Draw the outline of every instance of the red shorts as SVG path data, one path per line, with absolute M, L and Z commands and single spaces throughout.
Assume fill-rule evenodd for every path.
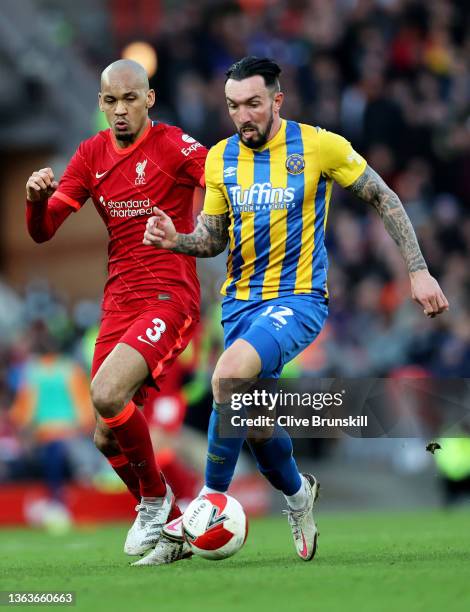
M 146 387 L 151 386 L 159 388 L 159 383 L 180 353 L 184 350 L 190 340 L 197 325 L 198 320 L 194 314 L 188 314 L 170 302 L 160 301 L 140 312 L 104 312 L 101 321 L 99 333 L 95 345 L 91 374 L 93 378 L 103 362 L 112 351 L 118 343 L 124 343 L 132 347 L 144 357 L 150 372 L 149 377 L 133 398 L 135 402 L 142 406 L 147 396 Z

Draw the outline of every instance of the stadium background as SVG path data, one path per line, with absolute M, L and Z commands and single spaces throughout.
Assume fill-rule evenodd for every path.
M 282 116 L 331 129 L 346 136 L 399 195 L 415 227 L 426 258 L 451 303 L 451 313 L 429 321 L 409 299 L 409 284 L 403 262 L 375 212 L 339 188 L 333 195 L 327 242 L 330 258 L 331 315 L 320 339 L 289 371 L 289 376 L 398 376 L 465 377 L 470 370 L 470 220 L 468 201 L 470 177 L 469 64 L 470 46 L 468 4 L 463 0 L 240 0 L 236 2 L 169 0 L 83 0 L 79 3 L 51 0 L 2 0 L 0 27 L 0 133 L 2 234 L 0 268 L 0 492 L 4 522 L 12 524 L 17 516 L 35 522 L 26 510 L 42 493 L 30 480 L 40 479 L 41 463 L 34 431 L 18 428 L 10 417 L 26 362 L 45 336 L 54 340 L 57 350 L 87 368 L 105 275 L 106 233 L 91 204 L 67 221 L 50 243 L 36 246 L 26 233 L 24 218 L 24 184 L 33 169 L 50 165 L 58 177 L 77 143 L 104 126 L 95 104 L 101 70 L 134 41 L 145 41 L 156 51 L 157 65 L 151 83 L 158 93 L 154 117 L 180 126 L 208 147 L 232 132 L 223 99 L 223 73 L 234 60 L 248 54 L 275 57 L 283 67 L 282 88 L 287 94 Z M 405 440 L 299 440 L 296 444 L 302 466 L 313 468 L 327 485 L 322 510 L 389 508 L 439 505 L 445 499 L 442 476 L 419 436 Z M 187 387 L 189 431 L 203 432 L 210 406 L 209 380 L 216 355 L 220 352 L 217 294 L 224 271 L 224 256 L 199 263 L 203 300 L 203 323 L 197 356 L 186 363 L 182 375 Z M 72 477 L 85 489 L 76 489 L 73 504 L 89 485 L 105 497 L 116 486 L 104 464 L 97 464 L 93 449 L 80 439 L 78 461 L 72 462 Z M 253 466 L 246 456 L 239 476 L 249 491 L 244 499 L 259 512 L 277 508 L 279 497 L 270 498 L 258 480 L 250 480 Z M 463 451 L 458 481 L 470 477 L 469 451 Z M 199 470 L 204 456 L 199 437 L 196 463 Z M 170 446 L 179 444 L 173 434 Z

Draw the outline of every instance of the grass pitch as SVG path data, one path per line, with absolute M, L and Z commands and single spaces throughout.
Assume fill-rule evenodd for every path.
M 225 561 L 213 562 L 195 558 L 164 567 L 132 568 L 128 566 L 128 558 L 121 552 L 127 526 L 112 526 L 96 529 L 80 529 L 61 537 L 29 530 L 0 530 L 0 589 L 28 591 L 76 591 L 77 605 L 73 609 L 90 611 L 98 610 L 118 612 L 179 611 L 230 612 L 236 610 L 293 612 L 311 610 L 324 612 L 437 611 L 449 612 L 470 610 L 470 509 L 456 511 L 383 514 L 352 514 L 318 515 L 320 531 L 319 548 L 314 562 L 306 563 L 295 557 L 289 529 L 285 519 L 273 518 L 251 521 L 247 544 L 237 555 Z

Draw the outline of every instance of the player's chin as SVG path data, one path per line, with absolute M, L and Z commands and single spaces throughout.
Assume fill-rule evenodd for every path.
M 125 130 L 116 130 L 115 128 L 114 133 L 116 140 L 118 140 L 122 142 L 132 142 L 134 138 L 134 134 L 129 131 Z
M 249 138 L 247 139 L 242 133 L 241 138 L 243 144 L 249 148 L 255 149 L 260 147 L 263 143 L 262 139 L 258 137 L 253 138 Z

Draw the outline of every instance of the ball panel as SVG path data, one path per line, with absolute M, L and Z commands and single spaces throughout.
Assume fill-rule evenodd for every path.
M 203 535 L 207 529 L 209 523 L 213 512 L 217 510 L 210 501 L 206 499 L 202 496 L 197 498 L 190 503 L 183 516 L 183 526 L 185 531 L 193 538 Z
M 234 536 L 233 533 L 224 528 L 223 524 L 221 524 L 207 531 L 202 535 L 193 540 L 190 540 L 190 544 L 202 550 L 215 550 L 220 548 L 227 544 Z
M 222 513 L 226 506 L 228 502 L 228 496 L 222 493 L 210 493 L 202 496 L 204 498 L 208 500 L 215 506 L 218 508 L 220 513 Z

